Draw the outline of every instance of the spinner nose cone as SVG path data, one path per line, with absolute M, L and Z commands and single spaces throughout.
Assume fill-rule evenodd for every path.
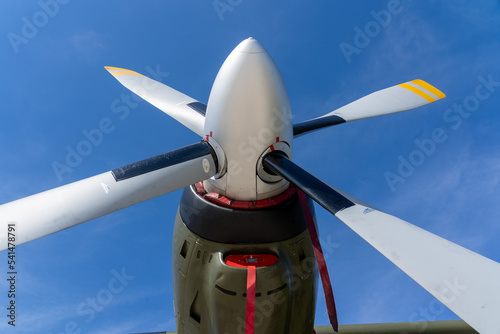
M 259 159 L 271 146 L 281 145 L 291 152 L 293 133 L 290 106 L 284 82 L 279 70 L 270 55 L 258 41 L 250 38 L 240 43 L 227 58 L 216 77 L 209 99 L 206 112 L 204 134 L 217 142 L 223 150 L 227 164 L 226 173 L 220 178 L 205 182 L 211 186 L 208 190 L 222 194 L 232 199 L 247 201 L 271 197 L 284 190 L 289 185 L 285 182 L 272 182 L 262 181 L 257 174 Z
M 256 40 L 251 37 L 241 42 L 234 50 L 243 53 L 260 53 L 267 52 L 261 44 Z

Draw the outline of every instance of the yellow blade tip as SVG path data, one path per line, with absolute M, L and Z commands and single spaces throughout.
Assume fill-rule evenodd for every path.
M 441 99 L 447 96 L 441 91 L 435 87 L 425 81 L 420 79 L 415 79 L 417 80 L 413 80 L 412 82 L 417 85 L 424 88 L 435 95 L 440 99 Z

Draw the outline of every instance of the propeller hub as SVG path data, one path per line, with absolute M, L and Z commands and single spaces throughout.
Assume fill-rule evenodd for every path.
M 212 137 L 223 150 L 227 163 L 225 172 L 205 182 L 205 188 L 236 200 L 256 200 L 271 197 L 284 191 L 288 186 L 288 182 L 279 177 L 270 181 L 259 177 L 257 172 L 261 167 L 261 156 L 268 150 L 277 148 L 284 151 L 291 157 L 293 134 L 293 126 L 288 95 L 281 75 L 274 61 L 261 44 L 256 39 L 247 39 L 240 43 L 227 58 L 220 70 L 215 81 L 209 98 L 206 115 L 204 133 L 209 143 Z

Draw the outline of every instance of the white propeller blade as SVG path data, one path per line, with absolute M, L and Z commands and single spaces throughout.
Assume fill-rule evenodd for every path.
M 0 206 L 0 251 L 9 248 L 8 241 L 8 224 L 15 224 L 16 236 L 15 244 L 18 245 L 76 225 L 184 187 L 206 179 L 214 175 L 217 169 L 215 154 L 210 145 L 204 141 L 183 148 L 73 183 L 8 203 Z
M 412 81 L 380 90 L 361 98 L 329 113 L 317 118 L 294 125 L 294 135 L 298 135 L 325 127 L 351 121 L 405 111 L 420 107 L 436 101 L 445 97 L 445 94 L 425 81 L 416 79 Z
M 500 264 L 393 216 L 387 214 L 361 204 L 354 200 L 355 205 L 335 213 L 337 217 L 445 305 L 480 333 L 499 333 L 500 323 Z
M 322 181 L 295 164 L 281 153 L 272 153 L 264 159 L 264 166 L 279 174 L 292 183 L 337 217 L 429 292 L 481 334 L 500 333 L 500 264 L 393 216 L 386 214 L 335 188 Z
M 204 117 L 206 106 L 194 99 L 164 84 L 133 71 L 125 69 L 113 67 L 105 67 L 121 84 L 145 100 L 175 119 L 188 128 L 203 138 L 205 117 Z

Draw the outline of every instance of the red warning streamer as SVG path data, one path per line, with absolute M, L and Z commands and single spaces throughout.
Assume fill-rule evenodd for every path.
M 256 278 L 256 266 L 247 266 L 247 281 L 246 304 L 246 319 L 245 334 L 254 334 L 255 314 L 255 300 Z
M 254 334 L 255 320 L 255 311 L 256 277 L 256 268 L 261 267 L 271 266 L 277 263 L 278 257 L 272 254 L 234 254 L 226 257 L 225 261 L 227 265 L 239 268 L 247 268 L 246 315 L 245 334 Z
M 330 322 L 335 332 L 338 332 L 338 322 L 334 298 L 331 283 L 323 253 L 312 216 L 305 193 L 297 188 L 297 191 L 301 205 L 305 215 L 309 232 L 313 246 L 322 282 L 325 298 L 328 313 Z

